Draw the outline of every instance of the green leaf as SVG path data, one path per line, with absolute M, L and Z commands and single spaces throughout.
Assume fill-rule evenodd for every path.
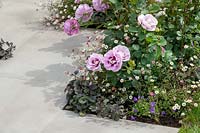
M 128 31 L 129 29 L 129 32 L 135 33 L 139 31 L 138 30 L 137 27 L 131 27 L 133 26 L 129 27 Z
M 80 105 L 81 104 L 83 104 L 87 103 L 87 98 L 85 97 L 81 97 L 79 100 Z
M 167 42 L 163 36 L 162 38 L 161 36 L 160 41 L 158 44 L 159 46 L 163 46 L 167 45 Z
M 160 10 L 160 6 L 159 5 L 154 3 L 155 4 L 150 5 L 149 8 L 150 12 L 155 13 L 153 12 L 158 12 Z
M 119 3 L 119 1 L 117 0 L 108 0 L 112 3 L 115 4 Z
M 139 45 L 133 44 L 132 47 L 134 50 L 138 51 L 140 47 Z

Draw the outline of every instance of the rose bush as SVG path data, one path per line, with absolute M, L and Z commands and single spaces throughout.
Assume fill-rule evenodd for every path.
M 149 121 L 160 124 L 172 126 L 180 126 L 181 120 L 187 116 L 194 109 L 200 104 L 200 51 L 200 7 L 200 1 L 196 0 L 182 0 L 184 1 L 170 0 L 161 1 L 153 0 L 116 0 L 98 1 L 87 1 L 88 9 L 94 8 L 88 12 L 82 11 L 82 16 L 86 15 L 88 25 L 92 21 L 95 14 L 100 13 L 106 15 L 103 25 L 106 29 L 103 34 L 100 32 L 92 42 L 90 37 L 88 37 L 87 48 L 82 53 L 81 57 L 83 61 L 81 69 L 74 72 L 75 78 L 66 86 L 67 103 L 64 109 L 70 109 L 83 115 L 87 113 L 94 113 L 103 117 L 108 117 L 117 120 L 121 118 L 142 121 Z M 97 5 L 101 8 L 105 4 L 110 6 L 104 10 L 95 9 Z M 84 19 L 79 20 L 80 25 L 85 23 Z M 85 4 L 84 1 L 80 1 L 80 5 Z

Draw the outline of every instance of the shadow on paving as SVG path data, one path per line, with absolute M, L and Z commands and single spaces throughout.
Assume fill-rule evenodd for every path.
M 36 71 L 30 71 L 26 73 L 26 76 L 30 77 L 30 80 L 25 83 L 30 85 L 34 87 L 43 87 L 44 89 L 42 90 L 44 94 L 46 103 L 47 102 L 52 102 L 58 107 L 62 108 L 65 104 L 65 99 L 64 90 L 70 77 L 64 74 L 66 71 L 69 72 L 73 72 L 76 68 L 76 66 L 74 66 L 67 64 L 67 59 L 65 64 L 59 63 L 46 66 L 44 69 L 34 70 Z M 86 34 L 78 34 L 80 35 L 69 37 L 71 38 L 64 39 L 60 41 L 62 42 L 52 44 L 50 47 L 39 49 L 39 51 L 44 52 L 52 52 L 57 54 L 61 54 L 63 57 L 70 56 L 72 52 L 74 49 L 78 50 L 81 46 L 81 44 L 85 43 L 87 39 L 85 35 L 88 35 Z
M 69 77 L 63 73 L 66 71 L 74 71 L 73 68 L 73 66 L 66 64 L 53 64 L 48 66 L 44 69 L 39 69 L 34 71 L 30 71 L 26 73 L 26 76 L 30 77 L 29 82 L 28 80 L 25 84 L 31 85 L 33 87 L 43 87 L 44 89 L 42 90 L 44 94 L 45 98 L 45 102 L 52 102 L 54 103 L 56 107 L 62 108 L 64 106 L 65 102 L 64 88 L 65 88 L 67 80 L 69 80 Z
M 86 36 L 87 34 L 86 35 L 80 34 L 79 35 L 73 36 L 69 38 L 65 39 L 64 38 L 61 42 L 53 44 L 51 47 L 39 49 L 39 51 L 51 52 L 56 53 L 61 53 L 63 57 L 67 57 L 67 56 L 69 57 L 72 53 L 74 50 L 74 53 L 77 53 L 79 48 L 81 48 L 83 43 L 85 43 L 87 40 Z

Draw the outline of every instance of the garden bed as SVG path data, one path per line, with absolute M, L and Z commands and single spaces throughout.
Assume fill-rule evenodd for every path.
M 110 0 L 106 1 L 98 0 L 89 1 L 85 0 L 75 0 L 70 1 L 63 1 L 55 5 L 51 9 L 53 13 L 48 24 L 63 28 L 68 35 L 74 35 L 79 33 L 80 27 L 96 26 L 96 28 L 105 28 L 105 31 L 99 32 L 95 32 L 93 36 L 89 36 L 85 47 L 80 51 L 77 58 L 80 66 L 78 70 L 71 74 L 73 79 L 70 81 L 65 90 L 66 93 L 67 103 L 63 109 L 72 110 L 83 116 L 89 113 L 102 117 L 110 118 L 114 120 L 125 119 L 175 127 L 180 127 L 182 123 L 188 123 L 184 120 L 191 116 L 191 111 L 199 108 L 200 86 L 200 24 L 200 2 L 195 0 L 186 2 L 173 0 L 166 1 L 158 0 L 133 0 L 129 1 L 125 0 Z

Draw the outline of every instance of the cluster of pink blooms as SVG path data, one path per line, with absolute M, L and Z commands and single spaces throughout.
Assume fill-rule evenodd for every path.
M 73 35 L 78 33 L 77 30 L 78 32 L 80 27 L 78 21 L 79 20 L 83 22 L 86 22 L 90 20 L 93 14 L 93 9 L 94 9 L 98 12 L 105 12 L 109 7 L 110 6 L 106 3 L 102 3 L 104 2 L 101 0 L 93 0 L 92 3 L 93 3 L 93 7 L 92 7 L 87 4 L 80 4 L 76 10 L 75 13 L 75 19 L 73 18 L 74 19 L 69 19 L 65 22 L 64 27 L 64 31 L 69 35 Z M 76 0 L 73 2 L 79 4 L 80 2 L 80 0 Z
M 122 66 L 123 62 L 131 60 L 130 59 L 130 52 L 128 48 L 125 46 L 119 45 L 113 48 L 113 49 L 108 51 L 103 57 L 103 55 L 94 53 L 88 58 L 86 67 L 90 70 L 93 71 L 100 71 L 101 69 L 101 64 L 103 64 L 106 70 L 110 70 L 114 72 L 116 72 L 120 70 Z

